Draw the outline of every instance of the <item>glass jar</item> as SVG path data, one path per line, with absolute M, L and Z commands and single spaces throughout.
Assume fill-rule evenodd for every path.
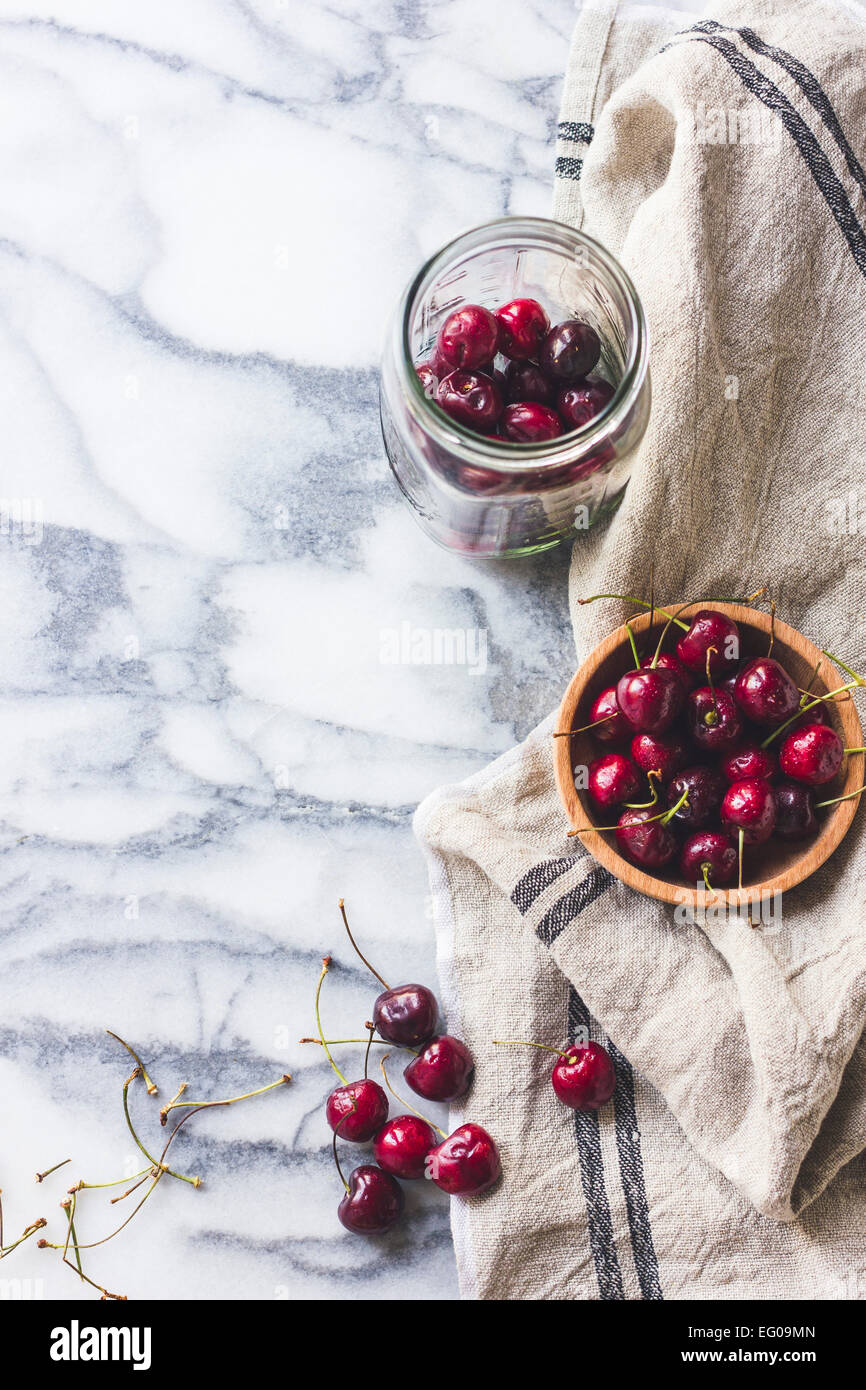
M 512 556 L 542 551 L 588 529 L 616 509 L 629 476 L 634 454 L 647 426 L 650 404 L 646 321 L 633 284 L 614 258 L 590 237 L 556 221 L 536 218 L 503 218 L 459 236 L 426 263 L 412 281 L 397 308 L 383 356 L 380 397 L 383 438 L 394 476 L 425 532 L 446 548 L 480 557 Z M 414 367 L 429 356 L 444 318 L 463 303 L 480 303 L 492 309 L 516 297 L 536 298 L 555 324 L 570 317 L 589 321 L 601 338 L 602 354 L 596 371 L 616 385 L 610 403 L 584 427 L 545 442 L 518 444 L 474 433 L 453 420 L 427 395 Z

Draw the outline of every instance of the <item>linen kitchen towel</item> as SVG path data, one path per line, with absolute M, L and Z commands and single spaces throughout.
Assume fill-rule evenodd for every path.
M 469 1109 L 502 1143 L 504 1181 L 486 1197 L 452 1205 L 463 1295 L 486 1298 L 866 1298 L 866 850 L 860 812 L 844 844 L 808 882 L 786 895 L 780 920 L 754 930 L 741 920 L 692 925 L 619 884 L 570 839 L 553 782 L 550 718 L 520 747 L 468 782 L 436 793 L 419 808 L 415 827 L 429 858 L 447 1010 L 479 1062 Z M 865 14 L 860 5 L 810 0 L 754 0 L 716 6 L 701 19 L 593 3 L 579 16 L 565 85 L 557 150 L 555 215 L 587 230 L 618 255 L 635 281 L 650 327 L 654 409 L 624 501 L 611 524 L 575 543 L 570 584 L 578 663 L 631 610 L 614 602 L 576 603 L 594 592 L 642 593 L 652 566 L 666 602 L 771 585 L 781 616 L 861 669 L 866 662 L 866 506 L 863 429 L 866 392 L 860 347 L 866 333 Z M 585 1028 L 611 1048 L 619 1077 L 613 1104 L 597 1115 L 571 1114 L 556 1102 L 544 1053 L 491 1048 L 492 1036 L 563 1042 Z

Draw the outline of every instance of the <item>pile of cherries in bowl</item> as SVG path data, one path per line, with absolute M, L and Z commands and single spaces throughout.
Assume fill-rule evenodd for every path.
M 573 317 L 551 327 L 548 314 L 536 299 L 519 297 L 493 311 L 477 304 L 463 304 L 443 321 L 431 357 L 415 368 L 426 393 L 455 421 L 478 434 L 513 443 L 543 443 L 585 426 L 608 405 L 615 392 L 612 384 L 594 372 L 601 354 L 601 341 L 591 324 Z
M 335 1041 L 323 1037 L 318 1000 L 331 957 L 325 957 L 316 995 L 317 1037 L 301 1041 L 320 1043 L 341 1083 L 327 1096 L 325 1114 L 333 1135 L 333 1153 L 346 1192 L 338 1206 L 338 1218 L 349 1231 L 368 1236 L 383 1234 L 398 1222 L 405 1203 L 399 1180 L 428 1179 L 449 1194 L 467 1196 L 484 1192 L 496 1182 L 501 1170 L 496 1143 L 482 1126 L 468 1121 L 448 1135 L 404 1101 L 405 1112 L 389 1118 L 389 1100 L 385 1089 L 366 1075 L 372 1043 L 385 1043 L 413 1054 L 403 1072 L 404 1081 L 415 1094 L 428 1101 L 451 1102 L 465 1096 L 473 1079 L 474 1063 L 468 1048 L 458 1038 L 437 1031 L 439 1009 L 434 993 L 424 985 L 412 983 L 390 988 L 355 944 L 342 900 L 340 906 L 347 933 L 356 953 L 384 988 L 374 1002 L 367 1038 L 340 1041 L 368 1043 L 363 1077 L 349 1082 L 330 1054 Z M 362 1163 L 344 1178 L 337 1153 L 337 1139 L 355 1144 L 372 1144 L 375 1163 Z M 393 1091 L 383 1061 L 382 1072 L 388 1089 Z
M 865 685 L 866 681 L 832 656 L 853 679 L 820 697 L 801 688 L 772 654 L 742 660 L 739 627 L 726 613 L 703 607 L 686 624 L 674 613 L 657 643 L 641 658 L 627 624 L 635 665 L 593 700 L 587 725 L 559 737 L 590 730 L 604 750 L 586 768 L 587 790 L 602 823 L 577 829 L 614 830 L 619 852 L 647 872 L 677 868 L 686 884 L 708 889 L 742 883 L 744 849 L 754 855 L 774 836 L 783 841 L 805 840 L 818 832 L 821 809 L 841 798 L 823 799 L 820 790 L 840 772 L 845 754 L 864 750 L 846 747 L 827 719 L 827 703 Z M 673 620 L 683 631 L 672 653 L 660 650 Z

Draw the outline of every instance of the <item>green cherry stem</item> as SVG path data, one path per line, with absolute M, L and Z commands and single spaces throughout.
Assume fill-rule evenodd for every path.
M 647 774 L 651 798 L 648 802 L 642 803 L 624 803 L 628 809 L 646 809 L 658 804 L 658 793 L 653 779 L 661 779 L 661 771 L 656 769 L 650 769 Z
M 69 1158 L 56 1164 L 43 1172 L 36 1172 L 35 1179 L 37 1183 L 41 1183 L 48 1176 L 72 1161 Z
M 160 1170 L 159 1177 L 163 1173 L 188 1183 L 196 1188 L 201 1187 L 201 1178 L 180 1174 L 165 1166 L 147 1150 L 137 1134 L 131 1120 L 128 1102 L 128 1090 L 132 1080 L 141 1074 L 137 1066 L 133 1072 L 123 1085 L 122 1098 L 124 1114 L 129 1131 L 135 1143 L 148 1160 L 151 1165 Z
M 392 1085 L 388 1076 L 385 1064 L 390 1054 L 386 1054 L 380 1061 L 380 1066 L 387 1089 L 401 1105 L 405 1106 L 437 1132 L 445 1139 L 447 1135 L 441 1127 L 437 1125 L 410 1103 L 398 1094 Z
M 133 1048 L 118 1035 L 109 1029 L 105 1029 L 108 1034 L 122 1045 L 133 1058 L 136 1063 L 149 1095 L 155 1095 L 158 1091 L 157 1085 L 153 1082 L 140 1058 Z
M 321 1046 L 330 1046 L 352 1044 L 364 1044 L 368 1043 L 368 1038 L 353 1038 L 330 1039 L 326 1041 L 318 1037 L 304 1037 L 298 1040 L 302 1044 L 313 1044 Z M 372 1045 L 388 1047 L 395 1047 L 412 1053 L 417 1056 L 419 1051 L 406 1045 L 394 1044 L 385 1040 L 372 1038 Z
M 636 604 L 646 610 L 651 610 L 653 606 L 648 602 L 635 596 L 609 593 L 602 593 L 578 600 L 579 605 L 583 606 L 594 602 L 600 599 L 618 599 L 622 601 Z M 689 624 L 673 619 L 682 630 L 688 631 Z M 656 611 L 666 618 L 671 618 L 670 613 L 663 609 L 657 607 Z
M 847 747 L 843 749 L 844 754 L 849 754 L 857 752 L 866 752 L 866 746 L 856 746 L 852 747 Z
M 762 742 L 761 747 L 765 748 L 791 724 L 797 720 L 805 713 L 822 703 L 831 700 L 834 696 L 856 688 L 859 682 L 859 677 L 854 682 L 841 686 L 822 696 L 814 696 L 806 703 L 801 702 L 799 708 L 793 715 L 777 728 Z
M 637 825 L 645 825 L 657 821 L 666 824 L 683 805 L 688 805 L 688 791 L 686 788 L 675 805 L 671 808 L 636 824 Z M 613 831 L 620 828 L 619 824 L 608 826 L 597 826 L 593 825 L 573 829 L 566 833 L 568 837 L 591 831 Z M 628 825 L 621 828 L 628 829 Z
M 322 960 L 322 970 L 318 982 L 315 999 L 315 1014 L 319 1040 L 334 1071 L 344 1085 L 348 1084 L 345 1077 L 338 1067 L 331 1054 L 325 1040 L 320 1017 L 320 995 L 323 982 L 330 966 L 331 956 L 324 956 Z
M 372 1023 L 367 1023 L 368 1035 L 367 1045 L 365 1051 L 363 1076 L 365 1080 L 368 1078 L 368 1069 L 370 1052 L 373 1041 L 373 1036 L 376 1026 Z
M 343 919 L 344 925 L 350 941 L 358 957 L 383 987 L 386 991 L 390 988 L 388 984 L 362 953 L 356 942 L 350 929 L 343 899 L 341 898 L 338 905 Z
M 537 1048 L 548 1052 L 558 1056 L 562 1059 L 568 1060 L 569 1054 L 551 1046 L 526 1040 L 511 1040 L 492 1040 L 493 1045 L 501 1046 L 506 1045 L 517 1045 Z
M 635 663 L 634 667 L 635 671 L 640 669 L 640 659 L 635 641 L 633 632 L 628 620 L 624 624 L 628 637 Z
M 585 726 L 575 729 L 559 731 L 554 732 L 552 736 L 556 738 L 570 737 L 577 734 L 587 731 L 599 725 L 607 722 L 617 717 L 617 711 L 591 723 Z
M 825 649 L 821 649 L 823 654 L 839 666 L 854 679 L 854 682 L 861 687 L 866 687 L 866 680 L 840 659 Z
M 815 803 L 815 808 L 823 808 L 860 795 L 866 790 L 866 785 L 846 794 L 827 800 L 821 802 Z
M 260 1095 L 291 1082 L 290 1074 L 284 1074 L 280 1079 L 264 1086 L 243 1094 L 227 1099 L 201 1102 L 193 1100 L 178 1101 L 177 1098 L 165 1106 L 160 1113 L 161 1123 L 165 1124 L 169 1113 L 174 1109 L 191 1107 L 202 1109 L 217 1107 L 227 1107 L 240 1101 Z

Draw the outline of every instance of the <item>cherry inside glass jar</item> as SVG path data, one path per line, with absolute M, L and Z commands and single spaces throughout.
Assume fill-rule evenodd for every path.
M 612 256 L 588 236 L 557 222 L 541 219 L 506 218 L 477 228 L 448 245 L 423 266 L 398 304 L 383 357 L 380 398 L 383 437 L 394 477 L 424 531 L 445 548 L 480 557 L 519 555 L 543 550 L 588 530 L 613 511 L 620 500 L 650 412 L 646 324 L 633 284 Z M 491 433 L 480 434 L 438 407 L 430 377 L 416 368 L 435 357 L 437 336 L 445 320 L 464 305 L 480 305 L 492 312 L 521 297 L 538 301 L 554 326 L 574 318 L 590 325 L 601 341 L 601 359 L 594 371 L 614 387 L 598 413 L 581 427 L 535 442 L 514 442 Z M 509 366 L 504 356 L 484 370 L 500 372 Z

